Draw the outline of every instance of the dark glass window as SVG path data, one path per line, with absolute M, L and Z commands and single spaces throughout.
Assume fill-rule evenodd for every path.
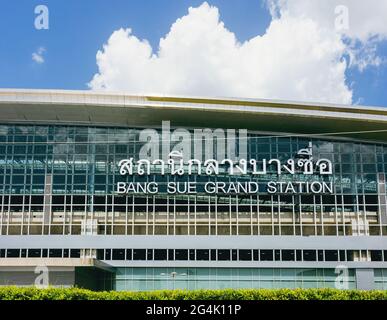
M 216 250 L 215 249 L 211 249 L 210 251 L 211 259 L 212 261 L 216 261 Z
M 285 261 L 294 261 L 295 259 L 295 255 L 294 250 L 282 250 L 282 260 Z
M 298 261 L 302 261 L 302 250 L 296 250 L 296 260 Z
M 306 261 L 316 261 L 316 250 L 303 250 L 303 260 Z
M 251 250 L 239 250 L 239 260 L 244 261 L 251 261 L 252 259 L 252 254 Z
M 340 261 L 346 261 L 345 254 L 345 250 L 339 250 L 339 255 Z
M 184 249 L 176 249 L 175 252 L 175 260 L 188 260 L 188 250 Z
M 105 252 L 105 260 L 111 260 L 111 249 L 106 249 Z
M 281 259 L 281 251 L 279 250 L 274 250 L 275 256 L 275 261 L 280 261 Z
M 273 261 L 273 250 L 260 250 L 260 260 L 263 261 Z
M 255 261 L 259 261 L 259 251 L 257 250 L 253 250 L 253 260 Z
M 50 249 L 49 252 L 49 257 L 52 258 L 61 258 L 62 256 L 62 249 Z
M 229 261 L 231 260 L 230 251 L 230 250 L 219 249 L 218 252 L 218 261 Z
M 325 253 L 325 261 L 338 261 L 338 254 L 337 250 L 326 250 Z
M 125 249 L 113 249 L 112 252 L 112 260 L 125 260 Z
M 196 250 L 196 260 L 201 261 L 205 261 L 209 260 L 209 250 L 205 250 L 200 249 Z
M 383 259 L 382 255 L 382 251 L 380 250 L 371 250 L 371 261 L 382 261 Z
M 167 250 L 165 249 L 154 249 L 154 260 L 160 261 L 161 260 L 167 260 Z
M 100 260 L 104 260 L 104 249 L 97 249 L 97 259 Z
M 352 250 L 347 250 L 347 261 L 354 261 L 354 251 Z
M 322 250 L 318 250 L 318 261 L 324 261 L 324 251 Z
M 192 261 L 196 260 L 195 259 L 195 250 L 194 249 L 190 249 L 189 252 L 189 259 Z
M 152 259 L 153 261 L 153 252 L 154 254 L 153 249 L 147 249 L 147 260 L 151 261 Z
M 238 259 L 238 250 L 234 249 L 232 251 L 232 261 L 237 261 Z
M 42 249 L 42 257 L 44 258 L 48 257 L 48 249 Z
M 69 256 L 69 249 L 63 249 L 63 256 L 64 258 L 68 258 Z
M 133 249 L 133 260 L 146 260 L 146 250 L 144 249 Z
M 80 256 L 80 249 L 70 249 L 70 257 L 73 258 L 79 258 Z
M 41 249 L 28 249 L 28 257 L 35 258 L 40 258 L 41 256 Z

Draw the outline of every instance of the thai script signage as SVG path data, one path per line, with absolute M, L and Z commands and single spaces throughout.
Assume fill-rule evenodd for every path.
M 322 176 L 333 175 L 332 164 L 329 159 L 320 159 L 314 162 L 312 151 L 312 143 L 310 142 L 307 148 L 299 150 L 294 158 L 288 159 L 284 162 L 279 159 L 263 159 L 259 161 L 255 159 L 241 159 L 237 160 L 227 159 L 220 160 L 210 159 L 203 161 L 196 159 L 185 160 L 182 152 L 176 151 L 170 152 L 168 160 L 158 159 L 151 160 L 147 159 L 141 159 L 136 161 L 132 158 L 124 159 L 119 162 L 119 171 L 121 175 L 137 175 L 141 176 L 155 174 L 177 176 L 189 175 L 208 176 L 216 176 L 220 175 L 227 176 L 263 176 L 271 172 L 275 173 L 280 180 L 281 175 L 311 176 L 315 175 Z M 252 194 L 259 192 L 259 183 L 254 181 L 229 183 L 209 181 L 200 186 L 195 182 L 169 182 L 162 191 L 172 194 L 179 193 L 193 194 L 203 192 L 210 194 L 237 194 L 241 193 Z M 333 193 L 333 183 L 316 181 L 268 181 L 265 192 L 272 193 Z M 121 194 L 134 193 L 147 193 L 154 194 L 160 192 L 160 185 L 156 182 L 150 182 L 146 184 L 117 182 L 117 193 Z

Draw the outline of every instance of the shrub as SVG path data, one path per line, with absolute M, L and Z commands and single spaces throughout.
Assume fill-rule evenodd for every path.
M 54 288 L 40 289 L 33 287 L 0 287 L 0 300 L 387 300 L 387 291 L 375 290 L 371 291 L 353 290 L 323 289 L 234 289 L 212 290 L 173 290 L 151 291 L 138 292 L 122 291 L 102 291 L 98 292 L 79 288 Z

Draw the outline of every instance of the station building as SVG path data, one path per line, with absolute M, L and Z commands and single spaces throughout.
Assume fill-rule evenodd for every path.
M 85 91 L 25 90 L 2 89 L 0 93 L 0 285 L 33 285 L 46 270 L 49 284 L 56 286 L 77 286 L 100 290 L 135 290 L 221 288 L 309 288 L 332 287 L 370 289 L 387 289 L 387 213 L 386 204 L 387 140 L 387 109 L 379 107 L 348 106 L 263 100 L 148 96 L 136 96 Z M 248 171 L 231 174 L 221 164 L 218 174 L 193 172 L 185 174 L 160 173 L 158 165 L 151 163 L 151 172 L 143 174 L 134 173 L 130 175 L 121 175 L 119 163 L 124 159 L 140 161 L 144 146 L 143 132 L 160 136 L 156 149 L 162 154 L 167 145 L 170 152 L 179 142 L 173 132 L 193 138 L 192 155 L 196 145 L 216 154 L 218 146 L 224 142 L 228 153 L 248 160 Z M 158 192 L 117 192 L 118 183 L 157 183 Z M 282 161 L 289 169 L 280 173 L 273 163 L 267 166 L 265 174 L 253 174 L 250 159 L 262 165 L 268 159 Z M 311 161 L 314 172 L 306 174 L 289 168 L 289 159 Z M 195 192 L 167 192 L 170 183 L 195 185 Z M 316 163 L 322 158 L 331 164 L 331 172 L 325 175 L 316 169 Z M 239 190 L 221 189 L 211 192 L 203 186 L 219 186 L 232 188 L 239 183 Z M 215 134 L 216 138 L 208 148 L 208 135 L 196 136 L 196 132 Z M 247 193 L 242 183 L 251 183 Z M 230 138 L 236 147 L 227 148 Z M 202 152 L 202 165 L 207 160 Z M 304 186 L 295 190 L 295 184 Z

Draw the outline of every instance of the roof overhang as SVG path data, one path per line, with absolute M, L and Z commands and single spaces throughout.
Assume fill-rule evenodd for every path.
M 127 94 L 84 91 L 36 90 L 11 89 L 0 89 L 0 123 L 17 123 L 58 124 L 134 127 L 144 126 L 151 127 L 160 127 L 162 120 L 169 120 L 174 127 L 211 128 L 226 128 L 247 129 L 255 131 L 307 135 L 322 135 L 383 142 L 387 142 L 387 108 L 292 102 L 286 101 L 220 98 L 175 97 L 159 96 L 136 96 Z

